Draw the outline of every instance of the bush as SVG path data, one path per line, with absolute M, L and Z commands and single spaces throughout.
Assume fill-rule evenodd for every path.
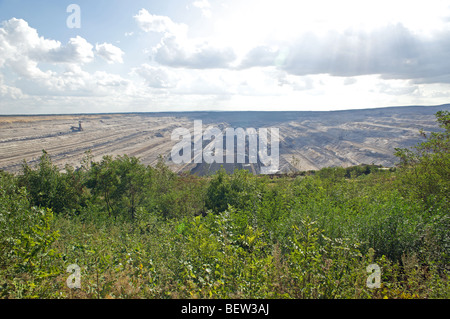
M 57 267 L 60 255 L 52 246 L 59 237 L 59 233 L 52 228 L 53 214 L 49 208 L 39 209 L 30 206 L 25 189 L 17 187 L 13 177 L 2 174 L 0 180 L 0 295 L 5 298 L 31 298 L 52 297 L 56 296 L 55 289 L 55 283 L 50 280 L 59 275 L 60 271 Z
M 81 173 L 77 172 L 70 166 L 66 166 L 66 174 L 61 173 L 59 168 L 53 164 L 49 155 L 45 150 L 42 155 L 37 166 L 33 170 L 25 161 L 23 164 L 23 174 L 19 176 L 19 185 L 25 187 L 29 195 L 31 204 L 35 206 L 49 208 L 56 213 L 71 212 L 77 211 L 83 203 L 84 199 L 84 194 L 83 183 Z
M 401 169 L 399 177 L 400 187 L 404 193 L 412 198 L 421 202 L 428 208 L 432 208 L 436 205 L 442 205 L 448 211 L 450 211 L 450 203 L 447 196 L 450 192 L 450 111 L 441 111 L 436 113 L 437 121 L 442 131 L 434 132 L 428 135 L 421 131 L 421 134 L 426 140 L 416 146 L 412 149 L 397 149 L 395 154 L 400 160 L 399 166 Z

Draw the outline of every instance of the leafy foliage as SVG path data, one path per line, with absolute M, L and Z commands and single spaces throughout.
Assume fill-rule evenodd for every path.
M 450 204 L 447 197 L 450 190 L 450 111 L 441 111 L 436 114 L 437 120 L 442 131 L 432 132 L 429 136 L 422 131 L 420 133 L 426 140 L 412 149 L 397 149 L 396 155 L 400 160 L 399 164 L 402 169 L 401 182 L 404 192 L 413 198 L 421 201 L 427 207 L 440 206 L 448 212 L 450 208 Z

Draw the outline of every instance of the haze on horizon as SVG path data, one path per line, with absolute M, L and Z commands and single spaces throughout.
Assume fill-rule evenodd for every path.
M 132 0 L 62 1 L 0 0 L 0 114 L 39 114 L 208 111 L 318 111 L 413 105 L 436 105 L 449 103 L 450 93 L 450 5 L 447 1 L 386 1 L 327 0 L 311 1 L 285 0 L 176 0 L 156 1 Z M 72 15 L 66 8 L 73 3 L 80 7 L 80 28 L 68 28 L 67 19 Z

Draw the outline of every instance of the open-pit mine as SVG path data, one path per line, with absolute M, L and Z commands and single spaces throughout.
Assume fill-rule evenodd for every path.
M 397 160 L 394 154 L 396 147 L 411 147 L 421 141 L 419 130 L 427 132 L 435 131 L 439 129 L 435 120 L 435 113 L 440 110 L 450 110 L 450 104 L 439 106 L 416 106 L 321 112 L 198 112 L 158 113 L 84 114 L 62 115 L 28 115 L 0 116 L 0 170 L 16 173 L 21 171 L 24 160 L 32 166 L 38 162 L 43 149 L 51 156 L 53 163 L 63 168 L 67 164 L 78 168 L 86 152 L 90 150 L 94 160 L 99 161 L 105 155 L 125 155 L 138 157 L 144 165 L 155 165 L 161 155 L 175 172 L 189 171 L 201 175 L 210 174 L 222 166 L 229 171 L 238 168 L 248 169 L 256 174 L 260 173 L 260 163 L 185 163 L 177 165 L 170 160 L 171 149 L 179 142 L 171 136 L 175 128 L 186 128 L 193 131 L 194 120 L 201 120 L 204 127 L 213 126 L 223 131 L 227 128 L 279 128 L 279 172 L 315 170 L 325 167 L 340 166 L 345 167 L 362 164 L 374 164 L 389 167 L 394 166 Z M 212 141 L 204 141 L 203 148 L 207 148 Z

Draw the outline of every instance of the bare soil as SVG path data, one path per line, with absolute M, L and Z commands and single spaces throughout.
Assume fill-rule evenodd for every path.
M 421 140 L 419 129 L 429 132 L 439 130 L 435 120 L 435 113 L 440 110 L 450 110 L 449 105 L 428 107 L 401 107 L 331 112 L 208 112 L 69 115 L 0 116 L 0 169 L 11 172 L 20 172 L 24 160 L 32 165 L 37 163 L 44 149 L 50 154 L 54 163 L 63 169 L 66 164 L 79 168 L 85 152 L 91 150 L 94 160 L 99 161 L 105 155 L 126 155 L 138 157 L 146 165 L 155 165 L 160 155 L 165 157 L 170 167 L 175 171 L 185 171 L 190 170 L 199 174 L 208 174 L 218 169 L 220 165 L 193 164 L 174 165 L 169 156 L 172 148 L 179 141 L 172 141 L 171 134 L 175 128 L 183 127 L 193 132 L 193 120 L 203 120 L 203 130 L 212 125 L 223 130 L 227 127 L 239 128 L 279 128 L 280 136 L 280 170 L 285 172 L 296 170 L 311 170 L 334 166 L 348 166 L 362 164 L 375 164 L 390 167 L 395 165 L 396 159 L 393 154 L 396 147 L 411 147 Z M 236 167 L 246 168 L 255 173 L 259 173 L 259 165 L 227 165 L 226 169 L 231 171 Z M 83 131 L 71 130 L 78 126 L 81 120 Z

